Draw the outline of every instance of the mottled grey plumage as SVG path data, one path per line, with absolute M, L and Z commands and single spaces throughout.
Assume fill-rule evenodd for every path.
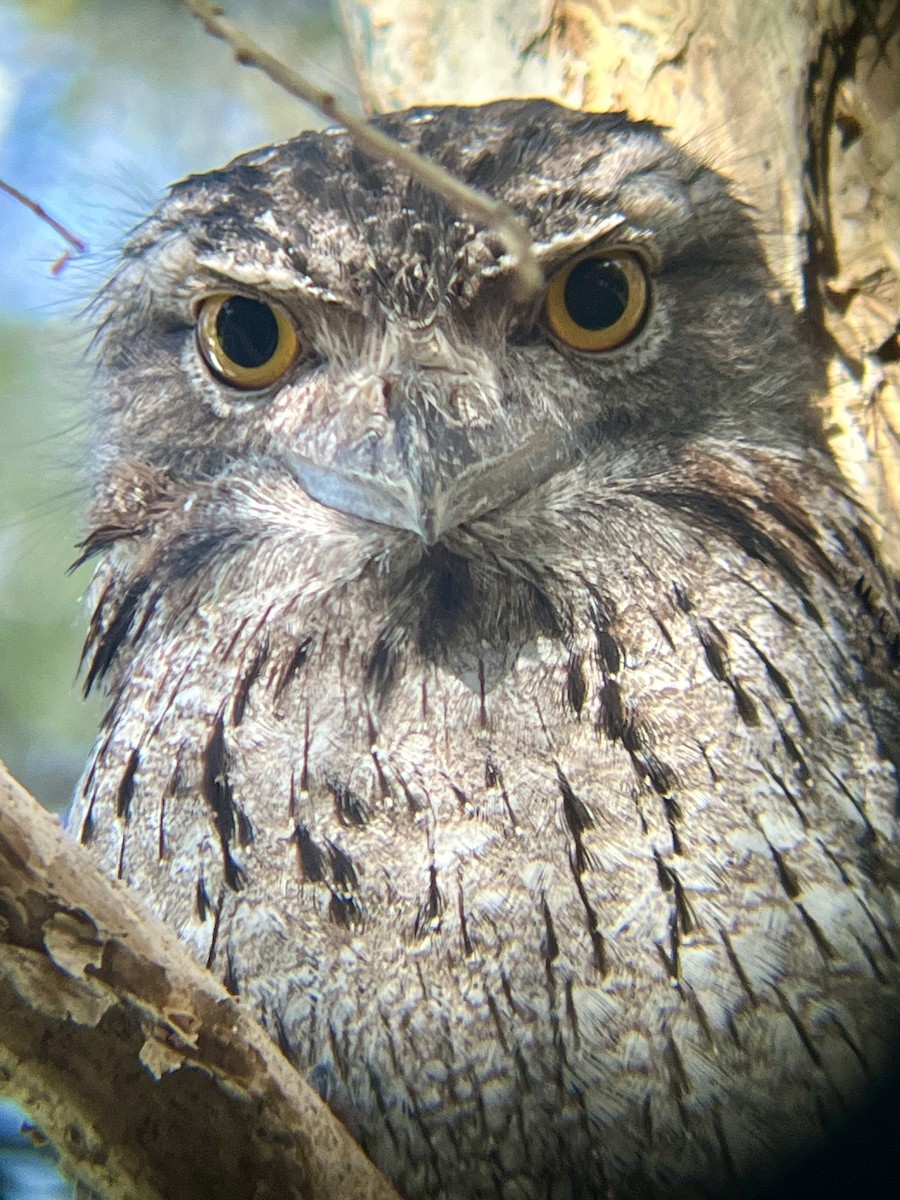
M 106 871 L 125 879 L 257 1013 L 286 1052 L 409 1198 L 467 1200 L 710 1194 L 826 1129 L 882 1067 L 897 1038 L 897 615 L 858 510 L 817 438 L 814 405 L 822 380 L 773 289 L 747 217 L 714 173 L 669 145 L 653 126 L 533 101 L 396 113 L 377 122 L 525 216 L 548 274 L 589 245 L 632 246 L 652 267 L 652 308 L 638 336 L 606 355 L 566 349 L 535 310 L 516 303 L 501 245 L 387 164 L 372 164 L 339 132 L 308 134 L 183 183 L 135 234 L 104 297 L 88 553 L 98 556 L 85 670 L 112 700 L 70 821 Z M 237 392 L 212 377 L 196 348 L 193 310 L 202 295 L 230 290 L 278 301 L 292 315 L 304 350 L 283 379 L 264 393 Z

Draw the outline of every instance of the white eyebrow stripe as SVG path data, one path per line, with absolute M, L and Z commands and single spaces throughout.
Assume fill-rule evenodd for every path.
M 252 241 L 248 242 L 243 251 L 237 249 L 227 253 L 207 249 L 196 251 L 189 236 L 179 233 L 167 241 L 154 255 L 158 269 L 174 284 L 179 275 L 185 292 L 195 295 L 210 288 L 233 286 L 273 296 L 297 296 L 301 294 L 314 301 L 347 306 L 348 301 L 314 276 L 301 273 L 295 264 L 272 257 L 263 262 L 252 256 Z M 546 272 L 589 247 L 599 240 L 613 236 L 628 224 L 627 217 L 621 211 L 601 215 L 586 214 L 583 224 L 576 228 L 564 230 L 532 243 L 534 254 Z M 512 256 L 504 254 L 480 271 L 482 279 L 506 274 L 514 267 Z M 474 240 L 491 235 L 488 227 L 475 232 Z
M 562 231 L 542 240 L 532 242 L 532 249 L 540 265 L 546 268 L 552 267 L 589 247 L 601 238 L 610 236 L 627 225 L 627 219 L 623 213 L 613 213 L 592 221 L 588 218 L 583 225 L 573 230 Z M 503 254 L 499 261 L 483 270 L 482 274 L 487 277 L 511 271 L 515 264 L 511 255 Z
M 304 284 L 304 277 L 294 268 L 269 262 L 264 266 L 255 261 L 233 257 L 211 256 L 199 255 L 196 261 L 198 266 L 207 270 L 224 280 L 268 292 L 282 292 L 295 291 Z
M 612 213 L 600 220 L 592 221 L 588 220 L 577 229 L 558 233 L 543 241 L 534 241 L 533 246 L 535 255 L 540 259 L 550 257 L 554 258 L 575 253 L 601 238 L 617 232 L 627 224 L 627 219 L 623 213 Z

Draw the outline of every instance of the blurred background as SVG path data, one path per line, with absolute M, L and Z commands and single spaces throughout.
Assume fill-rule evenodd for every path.
M 175 0 L 0 0 L 0 179 L 28 196 L 90 246 L 88 252 L 53 275 L 52 267 L 67 248 L 63 240 L 33 214 L 0 191 L 0 670 L 0 754 L 17 778 L 50 808 L 64 810 L 90 745 L 101 703 L 83 703 L 76 674 L 84 623 L 81 603 L 90 570 L 67 574 L 80 535 L 91 377 L 85 358 L 91 330 L 82 310 L 113 267 L 121 238 L 160 198 L 169 182 L 219 166 L 237 153 L 324 123 L 257 73 L 235 65 L 223 44 L 212 40 Z M 228 0 L 227 13 L 277 55 L 349 103 L 355 101 L 355 80 L 328 0 Z M 22 1128 L 23 1114 L 0 1099 L 0 1200 L 55 1200 L 72 1193 Z

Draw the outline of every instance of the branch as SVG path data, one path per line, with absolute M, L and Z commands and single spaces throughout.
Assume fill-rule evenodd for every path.
M 527 226 L 507 206 L 466 185 L 445 169 L 380 131 L 342 105 L 333 94 L 318 88 L 263 49 L 232 22 L 221 15 L 221 8 L 204 0 L 181 0 L 186 8 L 202 22 L 208 33 L 226 42 L 238 63 L 257 68 L 285 90 L 345 127 L 359 149 L 377 161 L 391 161 L 442 198 L 459 214 L 495 231 L 512 258 L 517 282 L 517 297 L 524 303 L 536 296 L 545 284 L 534 254 Z
M 84 851 L 62 833 L 56 821 L 0 765 L 0 1088 L 24 1106 L 44 1134 L 58 1147 L 68 1170 L 93 1189 L 118 1200 L 190 1200 L 227 1194 L 231 1200 L 396 1200 L 398 1196 L 245 1008 L 192 959 L 177 937 L 143 909 L 132 892 L 99 876 Z
M 70 245 L 71 249 L 66 251 L 56 260 L 51 269 L 52 275 L 57 275 L 68 261 L 73 257 L 73 252 L 78 255 L 84 254 L 87 250 L 87 244 L 54 218 L 38 203 L 11 185 L 0 179 L 0 189 L 27 208 L 48 225 Z

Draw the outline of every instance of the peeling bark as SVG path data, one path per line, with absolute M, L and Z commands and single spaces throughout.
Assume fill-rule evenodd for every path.
M 254 1200 L 398 1200 L 395 1192 L 278 1050 L 252 1015 L 192 959 L 175 935 L 144 910 L 133 893 L 96 875 L 83 852 L 0 765 L 0 1082 L 3 1092 L 19 1102 L 58 1149 L 69 1172 L 97 1192 L 124 1200 L 198 1200 L 205 1197 Z
M 874 514 L 876 534 L 889 561 L 900 568 L 900 114 L 900 4 L 895 0 L 799 0 L 739 0 L 725 5 L 712 0 L 476 0 L 339 0 L 366 103 L 375 111 L 432 103 L 475 103 L 505 95 L 545 95 L 575 107 L 597 110 L 623 109 L 671 128 L 677 140 L 733 179 L 736 193 L 757 211 L 764 248 L 783 294 L 808 315 L 811 336 L 820 340 L 829 363 L 830 394 L 822 400 L 825 418 L 840 465 Z

